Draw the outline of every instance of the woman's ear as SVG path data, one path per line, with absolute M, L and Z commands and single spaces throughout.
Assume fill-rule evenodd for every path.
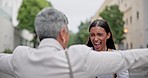
M 110 32 L 107 34 L 107 39 L 109 39 L 111 35 Z

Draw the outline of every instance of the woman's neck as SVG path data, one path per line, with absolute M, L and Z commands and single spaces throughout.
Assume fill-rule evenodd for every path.
M 104 51 L 108 51 L 107 45 L 103 50 Z

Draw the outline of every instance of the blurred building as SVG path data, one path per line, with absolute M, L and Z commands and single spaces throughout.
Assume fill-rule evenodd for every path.
M 19 30 L 15 27 L 18 25 L 17 16 L 20 5 L 21 7 L 22 0 L 12 0 L 14 1 L 10 0 L 0 0 L 0 25 L 1 23 L 0 28 L 1 26 L 0 31 L 0 44 L 1 42 L 0 47 L 0 52 L 2 52 L 6 50 L 6 49 L 13 50 L 16 46 L 20 44 L 20 39 L 23 39 L 21 38 L 21 34 L 20 32 L 22 31 L 17 31 Z
M 18 12 L 22 2 L 22 0 L 0 0 L 0 25 L 1 23 L 0 28 L 1 26 L 0 31 L 0 52 L 2 52 L 6 50 L 6 49 L 11 50 L 13 50 L 16 46 L 21 45 L 27 45 L 31 46 L 33 45 L 29 42 L 32 38 L 34 36 L 30 33 L 28 34 L 25 34 L 25 36 L 23 31 L 16 28 L 16 27 L 18 24 L 17 18 Z M 27 35 L 27 38 L 26 36 Z
M 99 13 L 103 11 L 106 6 L 114 5 L 115 4 L 119 6 L 119 8 L 124 14 L 123 20 L 125 21 L 124 28 L 125 26 L 125 34 L 124 34 L 126 38 L 127 39 L 123 40 L 124 45 L 124 49 L 141 48 L 145 48 L 147 47 L 148 49 L 148 10 L 147 6 L 148 8 L 147 2 L 148 4 L 148 0 L 105 0 L 101 7 L 100 8 L 97 12 L 92 19 L 93 20 L 97 19 L 98 17 L 99 19 Z M 148 68 L 137 68 L 139 69 L 129 70 L 130 78 L 147 78 L 148 76 Z
M 92 19 L 93 20 L 98 18 L 99 17 L 99 13 L 107 6 L 109 6 L 115 4 L 119 5 L 120 10 L 124 13 L 124 15 L 123 20 L 125 21 L 125 25 L 124 25 L 126 33 L 125 34 L 126 39 L 123 41 L 124 45 L 124 49 L 139 48 L 144 48 L 148 47 L 148 20 L 147 16 L 148 18 L 148 8 L 147 10 L 148 4 L 147 6 L 148 0 L 105 0 L 104 3 L 97 12 Z
M 0 52 L 2 52 L 7 49 L 12 50 L 14 49 L 14 28 L 11 21 L 11 16 L 2 9 L 0 7 Z M 0 72 L 0 78 L 14 78 L 10 76 Z
M 28 40 L 24 39 L 24 36 L 22 36 L 22 30 L 17 29 L 16 27 L 18 24 L 17 17 L 19 8 L 22 2 L 22 0 L 0 0 L 0 52 L 4 52 L 6 50 L 12 50 L 10 51 L 14 50 L 15 47 L 19 45 L 28 45 L 32 46 L 30 42 Z M 0 78 L 13 78 L 12 76 L 5 74 L 1 72 L 0 73 Z
M 0 52 L 4 51 L 6 49 L 11 49 L 11 51 L 14 47 L 13 44 L 14 44 L 13 40 L 14 42 L 14 28 L 11 22 L 11 18 L 6 12 L 1 9 L 0 10 L 0 25 L 1 23 L 0 28 Z
M 11 51 L 14 47 L 13 43 L 14 44 L 13 40 L 14 42 L 14 28 L 12 24 L 11 9 L 6 7 L 5 8 L 3 7 L 1 1 L 0 3 L 0 25 L 1 23 L 0 28 L 0 44 L 1 42 L 0 47 L 0 52 L 4 51 L 6 49 L 11 49 Z

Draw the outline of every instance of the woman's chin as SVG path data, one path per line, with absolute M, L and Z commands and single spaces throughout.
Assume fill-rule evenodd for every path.
M 101 49 L 99 48 L 95 48 L 96 51 L 101 51 Z

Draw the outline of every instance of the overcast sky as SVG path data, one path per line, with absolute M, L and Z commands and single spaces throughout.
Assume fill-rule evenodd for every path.
M 94 14 L 95 16 L 95 14 L 101 5 L 104 1 L 105 0 L 47 0 L 50 1 L 52 3 L 53 7 L 63 12 L 67 16 L 69 21 L 69 25 L 68 26 L 71 31 L 75 33 L 78 32 L 78 26 L 79 26 L 81 21 L 84 21 L 91 18 Z

